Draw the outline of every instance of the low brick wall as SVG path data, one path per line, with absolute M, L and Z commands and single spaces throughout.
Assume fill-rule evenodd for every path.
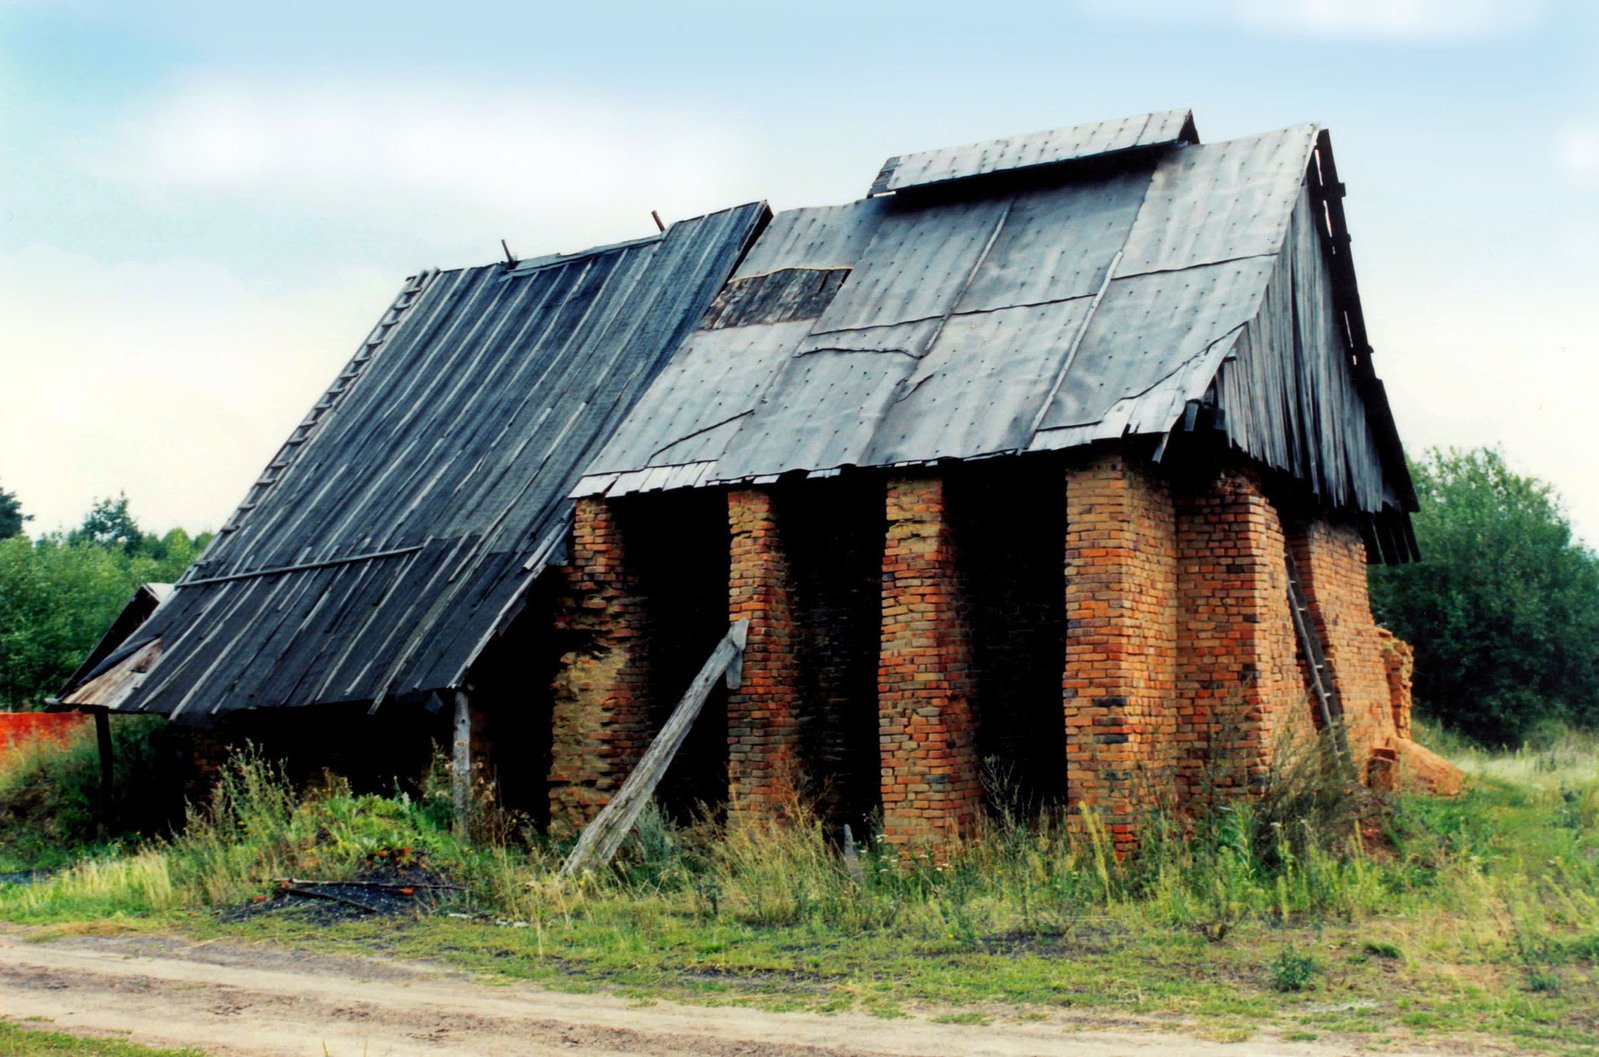
M 67 743 L 78 733 L 92 725 L 92 717 L 84 713 L 74 712 L 47 713 L 41 712 L 21 712 L 17 713 L 0 713 L 0 762 L 10 753 L 17 752 L 40 742 Z

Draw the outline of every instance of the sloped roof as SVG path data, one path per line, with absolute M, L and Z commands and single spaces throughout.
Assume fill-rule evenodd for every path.
M 1356 374 L 1357 351 L 1339 322 L 1359 308 L 1344 240 L 1336 267 L 1321 260 L 1338 239 L 1328 226 L 1327 187 L 1310 183 L 1326 136 L 1312 124 L 1210 145 L 1197 145 L 1190 114 L 1177 112 L 890 160 L 874 187 L 893 191 L 846 205 L 786 211 L 775 216 L 708 314 L 590 467 L 578 495 L 766 481 L 786 473 L 831 473 L 847 467 L 888 467 L 1073 447 L 1131 435 L 1165 435 L 1207 408 L 1206 421 L 1225 427 L 1230 411 L 1292 399 L 1310 410 L 1287 423 L 1251 418 L 1253 431 L 1227 434 L 1240 450 L 1304 479 L 1328 506 L 1401 519 L 1414 501 L 1387 407 Z M 1221 391 L 1215 383 L 1248 332 L 1256 371 L 1233 370 Z M 1289 385 L 1261 365 L 1284 360 L 1300 363 Z M 1284 278 L 1301 296 L 1268 298 L 1275 277 Z M 1295 305 L 1316 315 L 1294 319 Z
M 570 511 L 566 497 L 590 459 L 696 323 L 769 213 L 754 203 L 674 225 L 662 236 L 565 257 L 421 274 L 411 280 L 390 312 L 252 489 L 219 538 L 131 639 L 99 666 L 108 669 L 159 638 L 159 657 L 120 708 L 196 718 L 243 708 L 363 701 L 458 686 L 467 667 L 561 544 Z

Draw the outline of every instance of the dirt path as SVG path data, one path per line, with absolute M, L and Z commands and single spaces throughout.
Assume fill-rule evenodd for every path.
M 777 1014 L 738 1008 L 639 1003 L 604 994 L 565 994 L 428 967 L 366 958 L 303 955 L 267 947 L 163 937 L 83 937 L 34 942 L 23 929 L 0 929 L 0 1018 L 82 1034 L 112 1035 L 146 1045 L 200 1048 L 212 1054 L 269 1057 L 540 1057 L 547 1054 L 648 1055 L 652 1057 L 864 1057 L 872 1055 L 1151 1057 L 1156 1054 L 1326 1057 L 1352 1050 L 1336 1045 L 1279 1042 L 1263 1035 L 1244 1043 L 1216 1043 L 1153 1030 L 1106 1031 L 1061 1019 L 980 1026 L 939 1024 L 923 1018 L 884 1020 L 862 1015 Z

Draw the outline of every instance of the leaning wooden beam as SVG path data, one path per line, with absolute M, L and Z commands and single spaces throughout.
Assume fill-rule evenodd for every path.
M 713 651 L 663 727 L 624 784 L 586 828 L 559 872 L 564 878 L 605 865 L 613 858 L 680 748 L 717 679 L 726 673 L 729 688 L 737 688 L 749 620 L 736 621 Z

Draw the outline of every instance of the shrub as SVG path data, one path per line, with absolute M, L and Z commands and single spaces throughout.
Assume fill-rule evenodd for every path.
M 1317 968 L 1314 958 L 1291 947 L 1280 951 L 1270 964 L 1270 980 L 1273 989 L 1282 992 L 1300 992 L 1309 988 Z

